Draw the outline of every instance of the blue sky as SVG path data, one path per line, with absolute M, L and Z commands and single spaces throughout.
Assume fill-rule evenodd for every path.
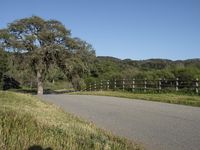
M 127 58 L 141 60 L 141 59 L 158 58 L 163 58 L 176 60 L 181 59 L 200 58 L 200 0 L 0 0 L 0 28 L 4 28 L 10 22 L 14 20 L 35 15 L 48 19 L 55 19 L 61 21 L 67 28 L 71 30 L 73 37 L 79 37 L 93 45 L 96 51 L 97 56 L 113 56 L 123 59 Z

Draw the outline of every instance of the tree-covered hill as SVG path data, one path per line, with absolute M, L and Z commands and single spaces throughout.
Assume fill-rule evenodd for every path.
M 95 63 L 94 68 L 92 68 L 91 76 L 89 76 L 90 81 L 91 80 L 100 79 L 123 78 L 145 78 L 149 79 L 168 78 L 179 78 L 187 80 L 191 80 L 193 79 L 200 78 L 200 59 L 199 59 L 178 60 L 174 61 L 166 59 L 158 59 L 136 60 L 126 59 L 122 60 L 117 58 L 111 57 L 102 56 L 98 56 Z

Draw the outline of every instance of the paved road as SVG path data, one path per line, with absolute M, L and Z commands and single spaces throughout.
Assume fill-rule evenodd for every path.
M 95 123 L 99 127 L 112 131 L 114 134 L 126 137 L 133 140 L 140 141 L 147 149 L 152 150 L 200 150 L 200 108 L 177 105 L 154 102 L 138 100 L 131 100 L 120 98 L 109 97 L 99 96 L 84 96 L 68 95 L 65 94 L 61 95 L 44 95 L 43 97 L 46 101 L 54 103 L 60 106 L 67 112 L 72 113 Z

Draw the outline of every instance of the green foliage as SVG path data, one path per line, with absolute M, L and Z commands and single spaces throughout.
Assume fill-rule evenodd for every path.
M 44 83 L 44 88 L 48 90 L 48 89 L 51 90 L 66 90 L 73 89 L 73 87 L 71 83 L 71 82 L 63 80 L 57 80 L 52 82 L 46 81 Z
M 84 80 L 78 76 L 74 76 L 76 77 L 73 77 L 72 81 L 73 87 L 77 90 L 82 90 L 86 89 L 86 85 Z
M 175 70 L 174 71 L 175 76 L 179 78 L 179 79 L 186 80 L 193 80 L 197 78 L 200 78 L 200 69 L 196 68 L 198 67 L 191 66 L 187 66 L 189 67 L 181 68 L 179 70 L 179 68 Z
M 60 69 L 62 68 L 60 68 L 55 65 L 51 65 L 46 76 L 46 80 L 52 82 L 62 80 L 66 80 L 67 78 L 63 71 Z

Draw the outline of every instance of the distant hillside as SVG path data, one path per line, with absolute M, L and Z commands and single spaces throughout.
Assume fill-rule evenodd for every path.
M 200 78 L 200 59 L 198 58 L 194 59 L 182 60 L 175 60 L 175 61 L 167 59 L 157 59 L 137 60 L 125 59 L 123 60 L 118 58 L 105 56 L 98 56 L 94 65 L 92 69 L 91 68 L 91 73 L 89 77 L 86 78 L 89 80 L 105 79 L 120 78 L 147 78 L 151 79 L 164 78 L 174 78 L 178 77 L 184 79 L 193 79 Z
M 99 60 L 106 61 L 121 62 L 133 64 L 136 63 L 142 64 L 149 63 L 161 63 L 174 64 L 181 63 L 185 65 L 190 64 L 196 64 L 200 65 L 200 58 L 189 59 L 185 60 L 173 60 L 175 61 L 168 59 L 158 59 L 160 58 L 154 59 L 139 60 L 125 59 L 120 59 L 115 57 L 105 56 L 97 56 L 98 61 Z
M 200 58 L 191 59 L 183 60 L 175 60 L 175 61 L 167 59 L 153 59 L 141 60 L 137 60 L 125 59 L 123 60 L 118 58 L 106 56 L 99 56 L 96 58 L 100 61 L 108 61 L 120 64 L 125 64 L 129 65 L 133 67 L 147 67 L 149 69 L 164 69 L 166 67 L 177 65 L 182 65 L 186 67 L 186 66 L 190 65 L 194 65 L 200 68 Z

